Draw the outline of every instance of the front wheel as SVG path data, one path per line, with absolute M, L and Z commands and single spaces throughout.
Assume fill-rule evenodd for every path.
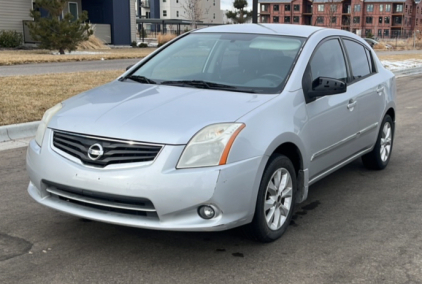
M 291 220 L 295 206 L 296 188 L 297 190 L 296 177 L 294 167 L 290 159 L 283 155 L 276 155 L 271 158 L 268 165 L 265 169 L 258 194 L 255 213 L 252 223 L 248 225 L 247 229 L 250 236 L 254 239 L 263 242 L 271 242 L 277 240 L 286 230 Z
M 366 168 L 376 170 L 380 170 L 384 169 L 387 165 L 390 159 L 393 146 L 394 130 L 394 123 L 392 119 L 389 115 L 386 115 L 383 120 L 377 139 L 376 143 L 373 150 L 369 153 L 363 156 L 362 157 L 362 162 Z

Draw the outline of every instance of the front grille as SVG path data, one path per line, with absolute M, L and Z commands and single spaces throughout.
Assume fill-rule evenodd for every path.
M 54 131 L 53 138 L 53 145 L 58 149 L 68 154 L 81 160 L 82 163 L 86 165 L 98 167 L 105 167 L 112 164 L 118 164 L 142 162 L 149 162 L 154 160 L 160 151 L 162 147 L 161 145 L 152 145 L 148 144 L 122 140 L 116 140 L 107 138 L 88 136 L 84 135 L 58 131 Z M 91 155 L 91 159 L 88 154 L 88 150 L 95 144 L 100 145 L 103 151 L 102 155 Z M 96 150 L 100 149 L 99 146 L 95 146 Z M 97 156 L 101 156 L 98 159 Z
M 50 193 L 54 197 L 67 202 L 103 211 L 120 213 L 125 214 L 148 217 L 154 218 L 158 218 L 155 208 L 151 201 L 149 199 L 136 197 L 132 197 L 96 192 L 78 188 L 74 188 L 44 180 L 42 182 L 47 186 L 46 191 Z

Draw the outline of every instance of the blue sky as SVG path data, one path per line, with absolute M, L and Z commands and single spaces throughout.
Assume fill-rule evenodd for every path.
M 224 10 L 231 10 L 233 8 L 233 4 L 234 0 L 221 0 L 221 9 Z M 252 0 L 248 0 L 248 7 L 247 7 L 249 11 L 252 7 Z

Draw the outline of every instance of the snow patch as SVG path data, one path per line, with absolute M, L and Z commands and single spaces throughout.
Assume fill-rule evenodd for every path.
M 390 70 L 391 71 L 395 71 L 408 69 L 413 68 L 422 67 L 422 60 L 420 59 L 409 59 L 407 60 L 398 61 L 394 61 L 382 60 L 381 62 L 384 66 L 386 68 Z

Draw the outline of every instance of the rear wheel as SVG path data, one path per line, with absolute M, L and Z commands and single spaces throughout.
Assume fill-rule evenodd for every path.
M 290 159 L 283 155 L 277 155 L 272 157 L 263 175 L 258 195 L 255 213 L 253 221 L 245 228 L 248 232 L 249 236 L 256 240 L 263 242 L 271 242 L 279 238 L 286 230 L 291 220 L 295 206 L 296 188 L 296 176 L 293 164 Z
M 394 123 L 392 119 L 389 115 L 386 115 L 383 120 L 374 149 L 369 153 L 363 156 L 362 157 L 362 161 L 365 167 L 369 169 L 378 170 L 382 170 L 387 166 L 390 159 L 393 146 L 394 130 Z

